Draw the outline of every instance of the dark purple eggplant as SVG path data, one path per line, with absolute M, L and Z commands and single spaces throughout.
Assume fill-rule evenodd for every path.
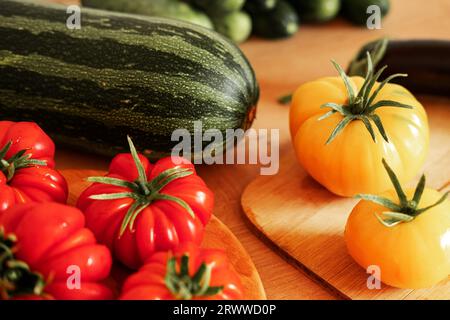
M 364 76 L 367 68 L 367 52 L 369 52 L 374 62 L 375 68 L 379 68 L 387 65 L 388 67 L 382 77 L 382 79 L 392 74 L 401 73 L 405 73 L 409 76 L 405 78 L 396 78 L 392 82 L 397 83 L 405 87 L 415 94 L 426 94 L 450 97 L 450 41 L 438 40 L 394 40 L 382 39 L 367 44 L 361 48 L 355 59 L 351 62 L 347 72 L 349 76 Z

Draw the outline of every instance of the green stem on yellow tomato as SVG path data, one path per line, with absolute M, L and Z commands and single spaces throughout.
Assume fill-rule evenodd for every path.
M 375 101 L 382 89 L 392 80 L 399 77 L 406 77 L 406 74 L 395 74 L 388 77 L 379 84 L 377 88 L 372 90 L 386 67 L 381 68 L 377 73 L 374 73 L 374 68 L 370 54 L 367 52 L 367 58 L 368 64 L 366 76 L 362 86 L 357 94 L 349 78 L 340 65 L 333 61 L 332 62 L 343 81 L 347 92 L 348 99 L 345 104 L 327 103 L 323 104 L 320 108 L 328 108 L 333 109 L 318 119 L 320 121 L 326 119 L 336 113 L 340 113 L 343 117 L 327 139 L 326 144 L 330 143 L 353 121 L 362 121 L 369 132 L 374 142 L 376 142 L 376 137 L 373 127 L 373 123 L 387 143 L 389 141 L 381 119 L 375 112 L 378 108 L 385 107 L 391 107 L 412 109 L 414 107 L 391 100 L 383 100 L 376 102 Z
M 423 174 L 416 188 L 412 199 L 409 200 L 403 190 L 398 178 L 393 170 L 389 166 L 383 158 L 383 164 L 393 185 L 399 200 L 398 204 L 387 198 L 375 195 L 365 194 L 360 194 L 356 196 L 356 198 L 370 201 L 387 208 L 391 211 L 382 212 L 382 216 L 375 214 L 376 218 L 384 225 L 387 227 L 392 227 L 401 223 L 413 221 L 417 216 L 441 204 L 447 199 L 449 192 L 445 193 L 437 202 L 424 208 L 419 208 L 420 201 L 424 191 L 426 183 L 426 178 Z

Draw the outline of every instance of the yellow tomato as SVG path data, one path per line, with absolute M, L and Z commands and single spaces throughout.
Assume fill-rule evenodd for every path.
M 409 222 L 403 222 L 391 227 L 386 227 L 375 216 L 381 217 L 384 212 L 393 210 L 366 200 L 361 200 L 350 214 L 345 231 L 345 239 L 349 253 L 359 265 L 366 269 L 370 266 L 379 266 L 381 273 L 381 281 L 393 287 L 414 289 L 430 287 L 447 278 L 450 274 L 450 202 L 446 200 L 438 205 L 422 213 Z M 419 209 L 434 205 L 443 196 L 439 192 L 429 189 L 425 189 L 418 205 Z M 387 192 L 382 195 L 396 203 L 399 199 L 395 192 Z M 414 194 L 412 189 L 406 192 L 409 198 Z
M 371 112 L 364 110 L 367 114 L 358 114 L 362 109 L 351 108 L 348 91 L 342 77 L 328 77 L 304 84 L 297 89 L 293 96 L 290 114 L 290 130 L 298 161 L 313 178 L 332 192 L 342 196 L 353 196 L 358 193 L 379 193 L 389 189 L 390 183 L 380 161 L 385 158 L 398 174 L 401 182 L 407 182 L 417 174 L 424 162 L 429 146 L 429 132 L 427 115 L 423 107 L 408 90 L 399 85 L 389 83 L 383 86 L 371 104 L 381 103 L 385 105 Z M 327 144 L 329 137 L 345 116 L 338 111 L 324 119 L 320 119 L 331 109 L 320 107 L 327 103 L 342 105 L 344 111 L 355 117 Z M 359 77 L 347 78 L 352 90 L 357 96 L 366 79 Z M 411 109 L 386 104 L 385 100 L 410 106 Z M 384 128 L 388 142 L 384 138 L 375 118 L 380 120 Z M 373 94 L 381 84 L 375 81 L 373 87 L 366 91 Z M 363 119 L 368 121 L 373 133 L 373 138 Z M 361 100 L 353 101 L 353 105 L 359 104 Z

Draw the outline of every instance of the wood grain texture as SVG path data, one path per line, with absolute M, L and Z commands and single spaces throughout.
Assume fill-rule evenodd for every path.
M 445 281 L 433 288 L 421 290 L 400 290 L 382 284 L 381 290 L 368 290 L 367 285 L 368 275 L 352 259 L 347 253 L 343 235 L 347 217 L 358 200 L 350 198 L 344 198 L 334 195 L 316 182 L 303 170 L 297 162 L 294 152 L 290 151 L 282 157 L 280 172 L 275 176 L 262 176 L 250 183 L 242 197 L 242 206 L 248 218 L 264 236 L 270 240 L 275 248 L 292 259 L 296 265 L 312 273 L 327 286 L 345 298 L 356 299 L 407 299 L 411 298 L 436 299 L 450 299 L 450 281 Z M 439 190 L 447 189 L 450 179 L 450 131 L 448 127 L 450 123 L 450 108 L 442 99 L 427 103 L 427 109 L 431 130 L 430 152 L 425 168 L 428 185 Z
M 340 19 L 324 25 L 302 25 L 297 35 L 290 39 L 279 41 L 272 41 L 254 38 L 240 46 L 255 69 L 261 88 L 261 96 L 254 128 L 275 128 L 280 130 L 280 155 L 289 154 L 291 147 L 288 126 L 288 107 L 279 105 L 276 101 L 278 97 L 293 90 L 302 83 L 325 75 L 334 75 L 335 71 L 329 62 L 332 57 L 345 66 L 362 44 L 383 36 L 402 39 L 421 38 L 450 39 L 450 20 L 448 16 L 450 9 L 450 0 L 429 0 L 424 8 L 422 0 L 393 0 L 391 14 L 384 20 L 382 30 L 369 30 L 353 26 Z M 259 175 L 259 165 L 223 165 L 221 166 L 198 166 L 198 172 L 216 194 L 216 203 L 215 214 L 234 234 L 244 246 L 258 269 L 269 299 L 333 299 L 337 297 L 320 283 L 312 279 L 308 273 L 295 267 L 267 246 L 268 241 L 249 223 L 242 210 L 240 202 L 241 196 L 246 186 Z M 66 168 L 106 169 L 108 159 L 86 154 L 81 154 L 60 148 L 57 152 L 58 167 Z M 70 3 L 78 0 L 58 0 Z M 429 99 L 420 98 L 425 105 Z
M 225 251 L 232 265 L 239 275 L 244 288 L 244 295 L 245 299 L 256 300 L 266 300 L 266 295 L 260 277 L 250 257 L 237 239 L 227 227 L 217 218 L 213 216 L 205 231 L 205 235 L 202 246 L 206 248 L 217 248 Z M 61 171 L 69 185 L 69 204 L 74 205 L 79 195 L 89 184 L 86 180 L 87 177 L 94 176 L 101 176 L 105 174 L 105 171 L 97 170 L 67 169 Z M 121 283 L 129 273 L 126 269 L 116 266 L 113 271 L 113 279 L 120 279 L 113 285 L 120 286 L 116 283 Z

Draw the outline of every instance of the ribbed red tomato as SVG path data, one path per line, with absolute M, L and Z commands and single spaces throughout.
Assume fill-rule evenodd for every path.
M 85 217 L 78 209 L 57 203 L 29 203 L 15 206 L 3 213 L 0 217 L 0 256 L 2 260 L 0 264 L 0 299 L 112 299 L 112 291 L 101 282 L 109 275 L 112 263 L 111 255 L 106 246 L 97 244 L 92 232 L 85 227 Z
M 154 252 L 170 250 L 185 242 L 193 242 L 199 244 L 202 240 L 205 226 L 211 217 L 213 206 L 213 195 L 201 178 L 197 175 L 194 167 L 187 159 L 166 157 L 152 165 L 143 155 L 138 155 L 130 139 L 129 139 L 131 154 L 119 154 L 111 162 L 108 174 L 104 177 L 95 177 L 88 180 L 96 182 L 82 193 L 76 205 L 86 214 L 87 225 L 95 234 L 99 242 L 106 244 L 112 251 L 114 256 L 128 267 L 136 269 Z
M 162 252 L 156 253 L 149 258 L 139 271 L 129 277 L 124 283 L 120 299 L 125 300 L 237 300 L 243 299 L 243 288 L 238 275 L 229 262 L 224 251 L 216 249 L 203 249 L 193 244 L 184 244 L 173 252 Z
M 55 164 L 54 157 L 55 148 L 53 142 L 42 130 L 37 124 L 30 122 L 20 122 L 0 121 L 0 213 L 16 204 L 31 202 L 46 202 L 50 201 L 64 203 L 67 201 L 68 191 L 67 184 L 64 178 L 59 172 L 54 169 Z

